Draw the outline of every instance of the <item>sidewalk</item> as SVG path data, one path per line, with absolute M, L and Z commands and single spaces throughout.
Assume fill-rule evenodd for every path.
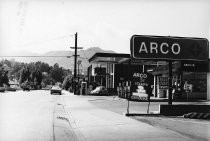
M 71 131 L 74 132 L 77 137 L 77 140 L 82 141 L 117 141 L 115 140 L 124 141 L 134 141 L 138 140 L 147 141 L 166 141 L 171 140 L 169 141 L 186 140 L 192 140 L 192 139 L 177 133 L 170 130 L 161 129 L 136 120 L 130 118 L 116 113 L 98 108 L 88 102 L 87 99 L 84 99 L 79 96 L 76 96 L 72 94 L 68 94 L 63 97 L 64 106 L 65 112 L 68 117 Z M 75 141 L 75 137 L 71 139 Z

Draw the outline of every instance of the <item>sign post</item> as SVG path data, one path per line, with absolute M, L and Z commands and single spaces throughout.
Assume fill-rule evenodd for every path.
M 128 75 L 127 73 L 128 81 L 127 85 L 128 87 L 128 91 L 126 92 L 127 98 L 127 115 L 129 115 L 129 109 L 130 105 L 129 101 L 131 96 L 131 88 L 130 90 L 131 86 L 130 75 L 130 70 L 131 60 L 129 60 L 128 67 Z
M 169 81 L 168 85 L 169 93 L 168 100 L 168 104 L 171 105 L 172 105 L 172 61 L 168 61 L 169 67 L 169 79 L 168 83 Z

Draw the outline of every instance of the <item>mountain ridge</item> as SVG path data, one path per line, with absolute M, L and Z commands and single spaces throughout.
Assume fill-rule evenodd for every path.
M 17 61 L 27 63 L 33 62 L 37 62 L 39 61 L 47 63 L 51 66 L 52 66 L 56 63 L 58 63 L 60 67 L 64 67 L 62 68 L 73 70 L 74 66 L 74 50 L 70 51 L 65 51 L 62 50 L 58 51 L 50 51 L 42 54 L 38 54 L 27 52 L 27 55 L 25 51 L 24 54 L 21 54 L 21 52 L 17 52 L 19 53 L 15 56 L 21 56 L 22 57 L 14 57 L 16 62 Z M 96 53 L 104 52 L 109 53 L 115 53 L 114 51 L 108 50 L 104 50 L 98 47 L 93 47 L 83 50 L 78 50 L 77 53 L 79 56 L 77 60 L 81 60 L 82 62 L 80 66 L 80 69 L 82 69 L 86 70 L 89 65 L 90 65 L 88 59 L 94 55 Z M 24 56 L 28 56 L 29 57 L 24 57 Z M 10 56 L 14 55 L 14 53 Z M 7 59 L 9 59 L 8 57 Z M 33 57 L 30 57 L 31 56 Z M 50 57 L 47 57 L 48 56 Z M 11 60 L 11 57 L 10 58 Z

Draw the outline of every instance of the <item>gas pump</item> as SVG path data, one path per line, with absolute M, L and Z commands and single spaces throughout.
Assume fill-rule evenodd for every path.
M 87 82 L 81 82 L 80 95 L 84 95 L 87 94 Z

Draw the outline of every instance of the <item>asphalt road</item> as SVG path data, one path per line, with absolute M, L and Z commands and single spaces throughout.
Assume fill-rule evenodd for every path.
M 121 99 L 117 97 L 95 96 L 75 96 L 74 99 L 68 94 L 58 95 L 50 95 L 50 91 L 41 90 L 37 91 L 23 91 L 0 93 L 0 141 L 48 141 L 83 140 L 78 138 L 78 134 L 72 131 L 74 125 L 71 124 L 75 122 L 69 118 L 69 116 L 66 111 L 73 109 L 79 118 L 83 118 L 79 112 L 84 112 L 89 115 L 88 110 L 93 111 L 94 107 L 97 107 L 105 111 L 110 111 L 122 116 L 127 110 L 127 100 Z M 210 130 L 210 122 L 205 120 L 198 120 L 186 119 L 174 117 L 159 117 L 138 116 L 129 118 L 133 118 L 141 123 L 145 123 L 151 125 L 156 128 L 167 132 L 170 131 L 174 135 L 182 137 L 189 139 L 203 141 L 210 140 L 210 135 L 208 134 Z M 148 103 L 146 102 L 130 102 L 130 113 L 147 113 Z M 152 102 L 150 105 L 150 111 L 157 111 L 158 109 L 159 102 Z M 91 103 L 90 109 L 83 103 L 85 103 Z M 84 124 L 82 121 L 82 124 L 90 126 L 88 122 Z M 73 103 L 79 104 L 81 106 L 72 105 Z M 88 137 L 90 132 L 86 132 Z
M 53 116 L 54 104 L 56 100 L 56 97 L 51 97 L 53 96 L 49 95 L 49 91 L 29 91 L 31 92 L 23 91 L 18 91 L 16 92 L 10 92 L 0 93 L 0 140 L 3 141 L 53 141 Z

